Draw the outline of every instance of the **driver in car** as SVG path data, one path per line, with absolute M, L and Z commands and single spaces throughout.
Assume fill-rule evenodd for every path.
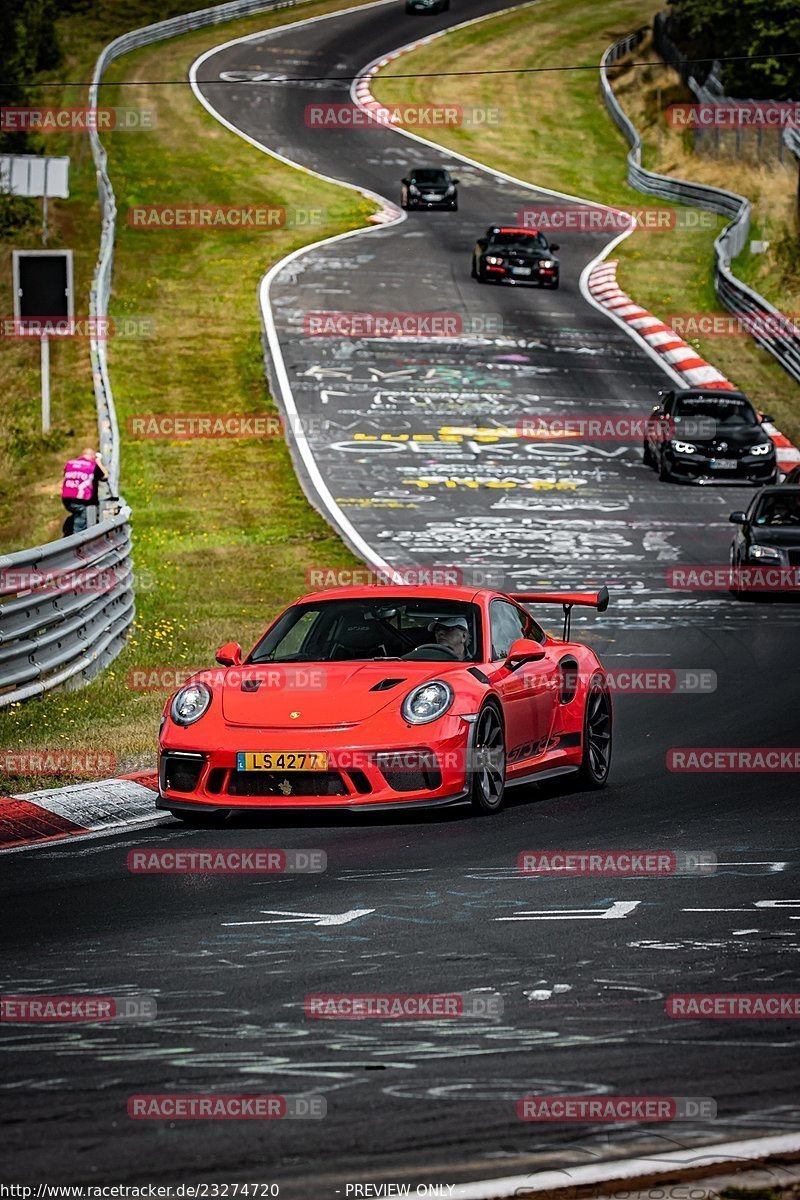
M 428 631 L 433 633 L 436 643 L 451 651 L 460 661 L 467 658 L 467 646 L 469 631 L 466 617 L 462 616 L 440 617 L 428 625 Z

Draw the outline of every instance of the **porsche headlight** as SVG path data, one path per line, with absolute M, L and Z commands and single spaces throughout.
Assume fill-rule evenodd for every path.
M 694 444 L 688 442 L 677 440 L 672 441 L 672 448 L 675 452 L 680 453 L 690 454 L 695 452 L 697 448 Z
M 444 715 L 453 703 L 454 694 L 450 684 L 437 680 L 418 686 L 407 695 L 402 705 L 402 716 L 408 723 L 416 725 L 428 723 Z
M 415 184 L 411 183 L 408 188 L 409 194 L 414 195 L 419 195 L 419 188 Z
M 761 456 L 769 454 L 773 447 L 772 441 L 754 446 L 750 448 L 750 453 L 754 455 Z
M 488 255 L 485 260 L 487 264 L 492 265 L 503 265 L 503 257 Z
M 209 688 L 203 683 L 189 684 L 178 691 L 172 701 L 170 711 L 171 718 L 177 724 L 183 726 L 191 725 L 201 718 L 207 710 L 211 702 L 212 694 Z
M 776 549 L 772 547 L 764 545 L 752 545 L 749 551 L 749 558 L 752 560 L 780 560 L 780 552 Z

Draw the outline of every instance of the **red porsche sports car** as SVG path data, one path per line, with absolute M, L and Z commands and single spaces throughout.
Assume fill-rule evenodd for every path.
M 306 595 L 280 614 L 245 658 L 238 643 L 227 643 L 216 655 L 223 668 L 200 672 L 168 700 L 161 720 L 158 806 L 193 824 L 214 824 L 236 809 L 396 809 L 469 803 L 481 814 L 501 809 L 505 787 L 572 773 L 579 788 L 600 788 L 608 781 L 612 743 L 612 704 L 604 670 L 592 650 L 568 639 L 571 610 L 575 604 L 606 610 L 609 592 L 508 594 L 463 587 L 345 587 Z M 564 606 L 563 640 L 547 635 L 524 606 L 553 603 Z

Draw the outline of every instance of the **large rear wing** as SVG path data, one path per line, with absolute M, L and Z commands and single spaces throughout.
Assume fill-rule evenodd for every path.
M 568 641 L 570 637 L 571 623 L 571 614 L 573 606 L 591 607 L 600 612 L 605 612 L 609 604 L 609 592 L 605 585 L 596 592 L 555 592 L 543 591 L 511 593 L 512 598 L 523 604 L 562 604 L 564 616 L 563 640 Z

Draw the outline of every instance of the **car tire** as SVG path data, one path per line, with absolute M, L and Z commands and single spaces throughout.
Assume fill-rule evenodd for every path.
M 589 681 L 584 706 L 583 739 L 582 761 L 576 778 L 577 786 L 583 790 L 600 790 L 607 785 L 610 771 L 613 742 L 613 710 L 610 693 L 605 678 L 598 674 Z
M 653 455 L 652 451 L 648 442 L 644 440 L 643 445 L 643 452 L 642 456 L 644 465 L 653 470 L 657 465 Z
M 556 280 L 545 285 L 549 290 L 558 290 L 560 281 L 557 278 Z
M 750 599 L 750 593 L 744 588 L 733 582 L 732 581 L 729 590 L 730 594 L 736 601 L 745 601 Z M 731 558 L 731 567 L 732 571 L 740 570 L 744 565 L 742 561 L 732 553 Z
M 458 211 L 458 201 L 454 202 L 450 205 L 450 211 L 454 212 Z
M 661 482 L 672 482 L 672 475 L 670 470 L 666 463 L 666 459 L 663 453 L 656 465 L 658 472 L 658 477 Z
M 482 707 L 476 720 L 471 748 L 471 760 L 468 772 L 471 804 L 474 811 L 482 815 L 490 815 L 499 811 L 502 807 L 504 799 L 506 766 L 505 738 L 502 720 L 496 704 L 489 702 Z M 483 765 L 478 763 L 479 756 Z
M 228 810 L 216 810 L 207 812 L 179 809 L 168 809 L 171 815 L 185 824 L 194 828 L 219 828 L 224 824 L 229 814 Z

